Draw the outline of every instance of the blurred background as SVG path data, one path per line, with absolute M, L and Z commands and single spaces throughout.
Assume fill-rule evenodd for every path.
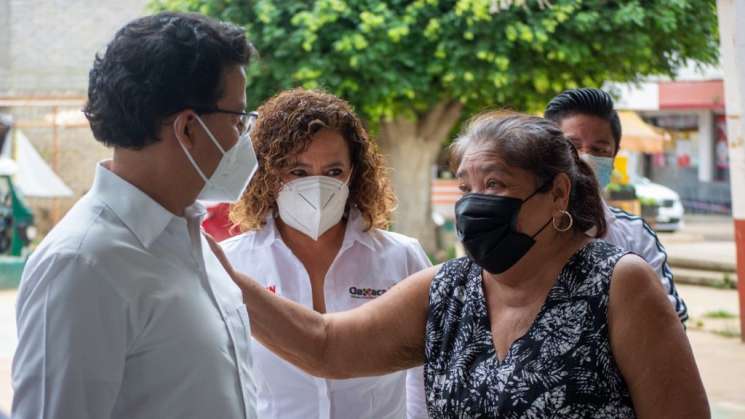
M 195 11 L 243 25 L 262 58 L 250 67 L 247 93 L 251 109 L 281 90 L 292 87 L 323 88 L 350 101 L 364 119 L 387 158 L 399 202 L 392 228 L 420 239 L 434 262 L 460 254 L 453 230 L 453 205 L 460 193 L 447 164 L 447 146 L 465 119 L 484 109 L 511 109 L 540 115 L 547 100 L 566 89 L 581 86 L 602 87 L 614 95 L 624 132 L 611 186 L 604 192 L 615 205 L 642 217 L 659 232 L 682 296 L 686 299 L 691 316 L 687 329 L 717 418 L 745 417 L 745 346 L 742 342 L 737 287 L 737 258 L 732 202 L 726 101 L 716 2 L 709 0 L 596 1 L 573 0 L 418 0 L 414 1 L 338 0 L 299 1 L 197 0 L 0 0 L 0 413 L 11 411 L 10 365 L 16 342 L 14 303 L 22 266 L 33 248 L 91 185 L 95 164 L 112 153 L 95 141 L 80 110 L 85 101 L 88 73 L 96 53 L 102 51 L 117 29 L 136 17 L 166 9 Z

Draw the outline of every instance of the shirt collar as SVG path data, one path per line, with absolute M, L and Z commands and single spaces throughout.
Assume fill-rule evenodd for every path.
M 616 219 L 604 199 L 601 199 L 604 215 L 606 222 L 607 226 L 616 222 Z
M 126 227 L 134 234 L 144 247 L 149 247 L 161 234 L 176 216 L 150 197 L 133 185 L 112 172 L 106 167 L 110 161 L 102 161 L 97 164 L 95 178 L 91 191 L 92 195 L 100 200 L 113 211 Z M 186 218 L 201 217 L 205 211 L 201 204 L 196 203 L 185 210 Z
M 367 224 L 364 218 L 358 209 L 354 208 L 349 211 L 345 233 L 342 245 L 342 249 L 351 247 L 356 241 L 372 250 L 375 250 L 375 239 L 370 231 L 365 231 Z M 254 236 L 253 247 L 257 248 L 271 245 L 282 239 L 279 233 L 275 219 L 273 215 L 269 215 L 266 219 L 266 223 L 264 227 L 256 232 Z
M 344 240 L 342 246 L 343 247 L 351 246 L 354 242 L 358 242 L 371 250 L 375 250 L 375 240 L 373 234 L 370 233 L 372 229 L 365 231 L 367 223 L 360 211 L 356 208 L 352 208 L 349 212 Z

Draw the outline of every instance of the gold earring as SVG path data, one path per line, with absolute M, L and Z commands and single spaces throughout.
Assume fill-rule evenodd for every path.
M 557 218 L 556 216 L 552 217 L 552 224 L 555 230 L 559 232 L 565 232 L 569 230 L 573 227 L 573 218 L 571 214 L 567 211 L 562 209 L 559 213 L 562 218 L 565 216 L 568 217 L 568 222 L 566 227 L 562 228 L 558 225 Z

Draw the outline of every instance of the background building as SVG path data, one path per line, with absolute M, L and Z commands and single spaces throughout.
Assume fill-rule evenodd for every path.
M 609 85 L 618 96 L 617 109 L 635 111 L 647 122 L 670 133 L 670 139 L 661 153 L 638 153 L 633 166 L 637 175 L 645 176 L 654 182 L 662 184 L 678 192 L 688 213 L 710 213 L 731 214 L 731 206 L 726 123 L 724 115 L 725 105 L 722 75 L 720 68 L 690 68 L 683 69 L 676 80 L 663 79 L 646 81 L 636 85 Z
M 31 143 L 74 193 L 72 197 L 61 199 L 29 199 L 35 211 L 40 229 L 44 231 L 50 227 L 54 218 L 64 213 L 90 186 L 93 178 L 95 162 L 110 156 L 110 151 L 95 141 L 79 111 L 86 95 L 88 74 L 96 52 L 101 51 L 117 30 L 127 22 L 146 13 L 147 0 L 129 0 L 109 1 L 104 8 L 99 0 L 6 0 L 0 2 L 0 113 L 10 114 Z

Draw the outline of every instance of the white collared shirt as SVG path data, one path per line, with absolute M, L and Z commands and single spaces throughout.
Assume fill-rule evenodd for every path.
M 412 418 L 426 418 L 422 368 L 375 377 L 343 380 L 322 379 L 309 375 L 278 357 L 254 339 L 251 346 L 253 352 L 258 414 L 263 419 L 364 419 L 393 419 Z M 417 240 L 398 234 L 380 230 L 363 231 L 364 223 L 358 211 L 351 211 L 342 245 L 325 278 L 324 291 L 327 312 L 338 312 L 355 308 L 375 298 L 404 278 L 432 265 Z M 304 266 L 282 240 L 273 219 L 269 216 L 266 226 L 257 232 L 248 232 L 221 242 L 227 256 L 236 269 L 254 278 L 269 290 L 312 309 L 313 305 L 310 279 Z
M 255 388 L 252 376 L 248 317 L 239 288 L 233 283 L 207 246 L 199 227 L 205 210 L 198 203 L 186 209 L 186 217 L 176 216 L 99 163 L 93 188 L 76 204 L 33 253 L 24 270 L 17 302 L 18 347 L 13 361 L 14 419 L 80 419 L 255 418 Z

